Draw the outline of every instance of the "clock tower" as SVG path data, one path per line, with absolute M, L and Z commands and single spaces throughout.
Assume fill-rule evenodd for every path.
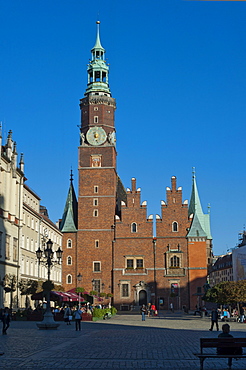
M 116 206 L 117 177 L 116 168 L 116 140 L 114 120 L 114 114 L 116 107 L 115 99 L 111 97 L 108 80 L 109 68 L 105 60 L 105 50 L 100 43 L 100 23 L 98 20 L 96 42 L 91 51 L 92 57 L 87 69 L 88 79 L 87 87 L 84 98 L 80 100 L 81 118 L 79 156 L 79 162 L 78 166 L 79 174 L 78 217 L 76 274 L 83 272 L 83 284 L 87 289 L 102 292 L 102 283 L 106 290 L 110 292 L 112 271 L 108 266 L 112 266 L 112 249 L 114 234 L 113 229 Z

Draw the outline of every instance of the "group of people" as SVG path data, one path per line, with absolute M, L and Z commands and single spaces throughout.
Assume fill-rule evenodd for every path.
M 80 308 L 78 307 L 74 307 L 72 308 L 68 306 L 66 306 L 64 312 L 64 321 L 68 324 L 66 325 L 71 325 L 71 321 L 72 321 L 74 317 L 76 331 L 81 330 L 81 326 L 82 314 L 85 313 L 90 313 L 91 315 L 91 310 L 89 306 L 88 307 L 84 306 Z
M 143 304 L 141 308 L 140 307 L 140 312 L 142 316 L 142 321 L 145 321 L 145 317 L 147 314 L 149 318 L 151 316 L 149 315 L 156 316 L 158 315 L 158 312 L 156 308 L 155 304 L 148 303 L 148 306 L 147 307 Z

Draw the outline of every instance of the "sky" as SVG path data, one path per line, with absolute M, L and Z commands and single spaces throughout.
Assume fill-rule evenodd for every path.
M 190 199 L 192 182 L 192 167 L 196 167 L 196 178 L 203 210 L 207 214 L 207 205 L 211 206 L 211 225 L 214 255 L 225 253 L 238 243 L 238 233 L 244 230 L 246 222 L 245 212 L 246 206 L 246 172 L 244 168 L 245 155 L 246 113 L 245 97 L 246 89 L 246 2 L 232 1 L 133 0 L 129 1 L 101 0 L 88 1 L 82 0 L 0 0 L 0 120 L 3 126 L 3 143 L 5 143 L 8 131 L 12 130 L 18 153 L 24 153 L 26 182 L 41 198 L 41 204 L 47 207 L 51 220 L 55 222 L 62 217 L 68 190 L 71 167 L 74 173 L 74 185 L 77 190 L 77 176 L 80 115 L 79 100 L 84 97 L 87 81 L 87 66 L 96 37 L 96 20 L 100 20 L 101 43 L 106 50 L 106 55 L 110 68 L 109 80 L 111 92 L 117 103 L 116 119 L 117 141 L 117 169 L 125 187 L 131 187 L 131 177 L 137 177 L 137 186 L 142 188 L 142 201 L 147 200 L 148 206 L 147 215 L 161 213 L 160 201 L 166 199 L 166 187 L 170 185 L 172 176 L 177 176 L 177 185 L 183 187 L 183 200 Z

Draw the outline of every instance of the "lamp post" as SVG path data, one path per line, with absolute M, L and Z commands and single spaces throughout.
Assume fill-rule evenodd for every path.
M 77 277 L 79 284 L 82 280 L 82 275 L 79 273 L 77 276 Z M 81 293 L 79 289 L 79 310 L 80 308 L 80 303 L 81 299 L 80 301 Z
M 50 279 L 51 269 L 54 265 L 62 263 L 61 262 L 62 258 L 62 254 L 63 252 L 59 246 L 58 251 L 57 249 L 56 254 L 57 260 L 54 260 L 54 253 L 52 249 L 53 243 L 50 238 L 46 244 L 46 247 L 43 252 L 39 247 L 36 253 L 39 265 L 42 264 L 47 267 L 48 273 L 47 286 L 48 284 L 47 291 L 47 302 L 46 309 L 43 320 L 42 322 L 36 323 L 40 330 L 41 329 L 57 329 L 57 328 L 60 324 L 56 323 L 54 320 L 53 315 L 50 308 L 50 291 L 51 281 Z

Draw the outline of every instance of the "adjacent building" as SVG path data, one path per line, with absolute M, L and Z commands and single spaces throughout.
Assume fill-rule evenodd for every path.
M 112 97 L 109 85 L 109 67 L 105 60 L 105 50 L 100 43 L 99 22 L 97 22 L 97 33 L 95 46 L 91 49 L 92 57 L 87 69 L 88 81 L 84 98 L 80 99 L 81 119 L 78 170 L 79 171 L 78 198 L 76 196 L 71 175 L 68 194 L 60 229 L 63 234 L 63 272 L 62 279 L 65 291 L 80 286 L 89 292 L 93 291 L 102 297 L 109 292 L 116 307 L 124 309 L 152 302 L 163 308 L 167 308 L 172 301 L 175 309 L 188 308 L 194 309 L 200 301 L 206 281 L 208 268 L 212 261 L 212 240 L 209 215 L 203 213 L 198 192 L 195 173 L 193 173 L 193 182 L 190 202 L 183 200 L 182 187 L 178 186 L 176 176 L 171 177 L 171 187 L 166 187 L 166 200 L 161 202 L 161 215 L 147 215 L 147 202 L 141 201 L 141 189 L 133 177 L 131 181 L 131 188 L 125 189 L 116 170 L 116 137 L 115 118 L 116 100 Z M 156 222 L 156 236 L 153 238 L 153 222 Z M 82 275 L 82 282 L 77 278 Z M 104 297 L 105 303 L 109 301 Z
M 1 150 L 0 161 L 0 260 L 0 307 L 9 306 L 11 299 L 11 294 L 13 300 L 12 304 L 14 308 L 24 306 L 24 299 L 20 294 L 18 284 L 21 279 L 43 280 L 47 280 L 47 272 L 45 266 L 38 265 L 35 253 L 39 246 L 42 248 L 49 238 L 53 241 L 55 250 L 62 245 L 62 234 L 59 230 L 56 225 L 49 220 L 47 212 L 45 208 L 40 206 L 40 199 L 38 195 L 26 185 L 26 179 L 24 173 L 24 165 L 23 154 L 21 154 L 19 164 L 17 164 L 17 156 L 16 144 L 12 138 L 12 132 L 9 131 L 6 144 L 2 146 L 2 138 L 0 134 L 0 146 Z M 55 283 L 61 283 L 61 266 L 58 265 L 52 269 L 52 273 L 51 277 Z M 11 293 L 5 289 L 11 285 L 15 290 Z

